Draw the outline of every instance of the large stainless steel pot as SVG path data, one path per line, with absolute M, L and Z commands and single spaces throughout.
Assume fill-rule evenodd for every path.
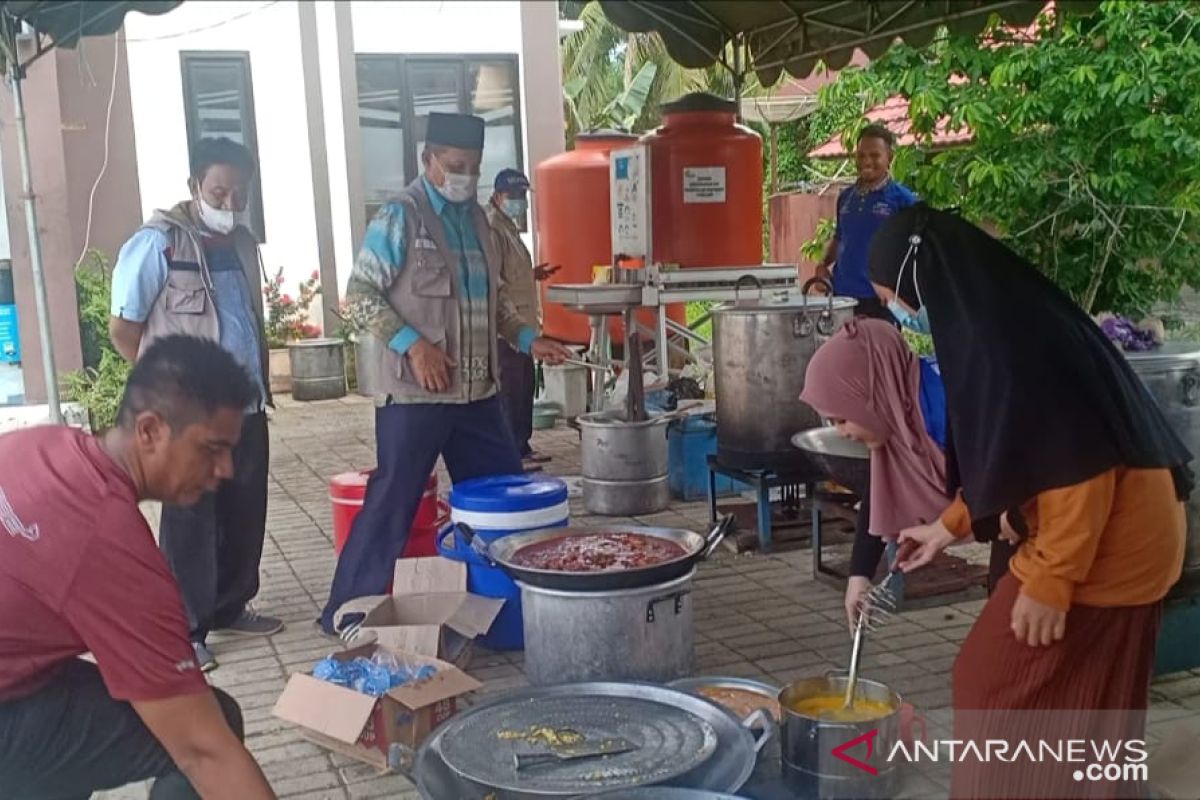
M 533 586 L 520 581 L 524 635 L 526 676 L 532 685 L 544 685 L 580 681 L 613 681 L 630 680 L 666 683 L 690 674 L 694 664 L 692 585 L 695 569 L 682 577 L 660 584 L 613 591 L 564 591 Z
M 780 692 L 778 700 L 783 718 L 781 726 L 782 769 L 785 785 L 800 796 L 827 799 L 851 798 L 855 800 L 870 800 L 894 797 L 899 777 L 898 765 L 889 763 L 887 759 L 896 742 L 911 735 L 902 722 L 902 714 L 912 708 L 904 705 L 899 694 L 880 683 L 859 678 L 856 684 L 856 696 L 890 705 L 892 712 L 885 717 L 865 722 L 835 722 L 798 713 L 793 707 L 797 702 L 816 697 L 840 697 L 845 694 L 847 677 L 829 675 L 795 681 Z M 868 747 L 846 748 L 845 755 L 859 759 L 878 772 L 874 775 L 834 754 L 835 748 L 865 736 L 872 736 L 871 756 L 867 757 Z
M 1157 349 L 1149 352 L 1125 354 L 1130 364 L 1154 397 L 1177 434 L 1196 459 L 1200 459 L 1200 342 L 1167 342 Z M 1185 555 L 1184 572 L 1194 578 L 1200 570 L 1200 488 L 1192 492 L 1187 508 L 1187 539 Z
M 627 422 L 620 412 L 603 411 L 583 415 L 577 418 L 582 434 L 582 488 L 585 507 L 590 513 L 611 516 L 630 516 L 655 513 L 669 506 L 667 431 L 671 418 L 662 416 L 639 422 Z
M 777 468 L 795 464 L 804 457 L 791 445 L 791 437 L 797 432 L 822 425 L 818 414 L 799 399 L 809 361 L 818 347 L 852 317 L 856 301 L 850 298 L 812 297 L 792 293 L 724 307 L 714 313 L 714 366 L 717 407 L 718 455 L 723 464 L 736 467 Z

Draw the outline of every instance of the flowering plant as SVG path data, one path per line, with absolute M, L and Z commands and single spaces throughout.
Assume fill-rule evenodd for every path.
M 366 306 L 361 300 L 353 301 L 344 298 L 337 309 L 329 309 L 340 322 L 338 334 L 344 341 L 355 342 L 368 331 L 369 314 Z
M 321 292 L 318 272 L 314 271 L 309 278 L 300 284 L 298 296 L 294 297 L 283 291 L 283 271 L 281 267 L 273 279 L 263 289 L 267 307 L 265 330 L 268 347 L 272 349 L 283 347 L 290 341 L 320 337 L 321 328 L 308 322 L 308 312 L 313 301 Z

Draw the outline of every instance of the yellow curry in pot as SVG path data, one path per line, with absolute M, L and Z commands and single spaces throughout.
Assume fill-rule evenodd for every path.
M 822 721 L 855 723 L 872 721 L 886 717 L 893 713 L 894 709 L 890 703 L 862 698 L 856 698 L 850 708 L 843 708 L 844 696 L 840 695 L 820 695 L 789 701 L 788 706 L 790 710 L 802 716 Z

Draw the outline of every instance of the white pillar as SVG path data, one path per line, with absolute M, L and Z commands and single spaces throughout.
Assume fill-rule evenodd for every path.
M 320 298 L 322 327 L 326 336 L 331 336 L 340 322 L 331 310 L 338 305 L 339 298 L 333 227 L 323 99 L 321 82 L 316 10 L 313 0 L 304 0 L 298 3 L 302 74 L 305 92 L 306 118 L 309 144 L 314 216 L 322 294 Z
M 522 43 L 521 61 L 522 105 L 524 112 L 525 169 L 532 180 L 536 164 L 565 150 L 562 73 L 558 28 L 558 3 L 525 1 L 520 3 Z M 536 230 L 538 225 L 535 218 L 531 224 L 535 254 L 537 250 Z M 534 204 L 530 203 L 531 214 Z
M 357 80 L 352 15 L 352 4 L 348 2 L 334 2 L 338 68 L 340 77 L 346 172 L 350 213 L 350 223 L 353 251 L 357 253 L 361 245 L 367 221 L 365 211 L 365 193 L 363 183 L 361 142 L 359 122 Z

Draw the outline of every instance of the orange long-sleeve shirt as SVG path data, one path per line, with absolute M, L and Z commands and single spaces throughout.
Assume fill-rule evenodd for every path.
M 1104 607 L 1142 605 L 1160 600 L 1181 575 L 1186 537 L 1185 509 L 1177 498 L 1170 470 L 1116 468 L 1074 485 L 1043 492 L 1021 507 L 1031 531 L 1010 562 L 1010 569 L 1022 584 L 1022 591 L 1032 598 L 1063 611 L 1073 604 Z M 958 538 L 971 534 L 971 514 L 961 495 L 942 515 L 942 523 Z

